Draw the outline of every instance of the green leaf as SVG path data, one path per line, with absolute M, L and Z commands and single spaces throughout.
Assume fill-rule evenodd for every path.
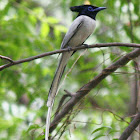
M 45 137 L 45 135 L 41 135 L 37 137 L 36 140 L 43 140 Z
M 92 134 L 101 130 L 106 129 L 110 129 L 108 130 L 112 129 L 112 128 L 108 126 L 106 126 L 98 128 L 92 132 Z
M 67 32 L 67 28 L 64 26 L 60 25 L 56 25 L 55 28 L 61 32 L 67 33 L 65 32 Z
M 34 125 L 30 125 L 27 131 L 28 132 L 34 129 L 37 129 L 41 127 L 37 124 L 32 124 Z
M 59 20 L 53 17 L 47 17 L 46 21 L 50 24 L 56 24 L 60 21 Z
M 6 129 L 7 129 L 14 124 L 12 124 L 12 121 L 2 119 L 1 117 L 0 120 L 0 125 L 1 123 L 0 127 L 0 131 Z
M 41 26 L 41 35 L 42 37 L 46 37 L 48 34 L 50 29 L 48 25 L 48 24 L 43 22 Z

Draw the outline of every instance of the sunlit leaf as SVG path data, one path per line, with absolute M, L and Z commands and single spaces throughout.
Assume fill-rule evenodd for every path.
M 50 29 L 48 25 L 48 24 L 43 22 L 41 25 L 41 36 L 43 37 L 47 37 L 48 33 L 49 33 Z
M 27 131 L 28 132 L 32 130 L 40 128 L 41 127 L 37 124 L 32 124 L 34 125 L 30 125 Z
M 104 129 L 111 130 L 112 128 L 108 126 L 104 126 L 99 128 L 98 128 L 93 131 L 92 134 L 94 134 L 96 132 L 100 131 Z

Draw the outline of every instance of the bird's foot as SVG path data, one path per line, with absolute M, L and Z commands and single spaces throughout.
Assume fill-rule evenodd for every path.
M 71 52 L 72 50 L 72 48 L 68 46 L 68 52 Z
M 87 44 L 81 44 L 83 45 L 87 48 L 89 48 L 89 45 Z

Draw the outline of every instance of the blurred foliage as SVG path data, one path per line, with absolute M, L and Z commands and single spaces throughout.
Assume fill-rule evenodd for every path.
M 0 0 L 0 54 L 12 58 L 13 60 L 17 60 L 40 54 L 42 53 L 59 49 L 63 38 L 68 28 L 72 21 L 77 15 L 68 9 L 71 6 L 84 4 L 85 1 L 81 0 L 60 0 L 62 1 L 50 0 L 45 1 L 43 0 Z M 58 55 L 51 55 L 53 56 L 46 57 L 27 63 L 20 64 L 3 70 L 0 74 L 0 140 L 21 140 L 34 139 L 38 140 L 44 138 L 43 132 L 45 127 L 45 117 L 47 110 L 46 103 L 48 92 L 58 61 Z M 128 124 L 108 111 L 104 112 L 104 110 L 96 109 L 88 99 L 92 99 L 99 108 L 112 110 L 119 116 L 127 117 L 129 112 L 130 90 L 130 81 L 134 73 L 134 69 L 132 63 L 128 63 L 125 67 L 121 68 L 109 76 L 88 95 L 84 99 L 82 102 L 82 109 L 77 107 L 77 111 L 82 110 L 72 121 L 61 138 L 66 140 L 70 139 L 74 140 L 105 139 L 117 139 Z M 106 6 L 107 9 L 97 15 L 97 26 L 92 36 L 88 39 L 86 43 L 91 44 L 97 43 L 120 42 L 132 42 L 132 36 L 133 38 L 133 42 L 140 43 L 140 5 L 140 0 L 130 0 L 129 6 L 127 1 L 118 0 L 114 1 L 110 0 L 95 0 L 89 2 L 93 5 L 100 6 Z M 61 89 L 58 96 L 56 97 L 54 111 L 58 104 L 63 94 L 65 94 L 63 90 L 66 89 L 71 92 L 75 92 L 83 85 L 97 75 L 106 67 L 128 52 L 132 51 L 132 48 L 120 47 L 114 47 L 110 48 L 89 49 L 81 57 L 76 64 L 71 72 L 70 72 Z M 66 73 L 77 58 L 83 51 L 79 51 L 72 56 L 66 69 Z M 128 5 L 130 10 L 133 29 L 131 29 L 130 15 L 128 11 Z M 4 64 L 9 62 L 0 59 L 0 65 Z M 60 126 L 59 125 L 52 135 L 56 133 Z M 130 122 L 130 117 L 125 119 Z

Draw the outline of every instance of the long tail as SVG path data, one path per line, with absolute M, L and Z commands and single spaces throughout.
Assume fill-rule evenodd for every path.
M 45 140 L 48 140 L 49 136 L 49 129 L 50 125 L 51 115 L 53 104 L 52 102 L 52 106 L 49 106 L 48 108 L 48 112 L 46 118 L 46 129 L 45 136 Z
M 74 52 L 67 52 L 63 53 L 59 62 L 57 69 L 55 73 L 55 75 L 52 82 L 48 97 L 47 106 L 48 106 L 48 110 L 46 122 L 46 129 L 45 136 L 45 140 L 48 140 L 49 134 L 49 130 L 51 118 L 51 114 L 55 98 L 60 82 L 66 66 L 69 59 L 73 53 Z

